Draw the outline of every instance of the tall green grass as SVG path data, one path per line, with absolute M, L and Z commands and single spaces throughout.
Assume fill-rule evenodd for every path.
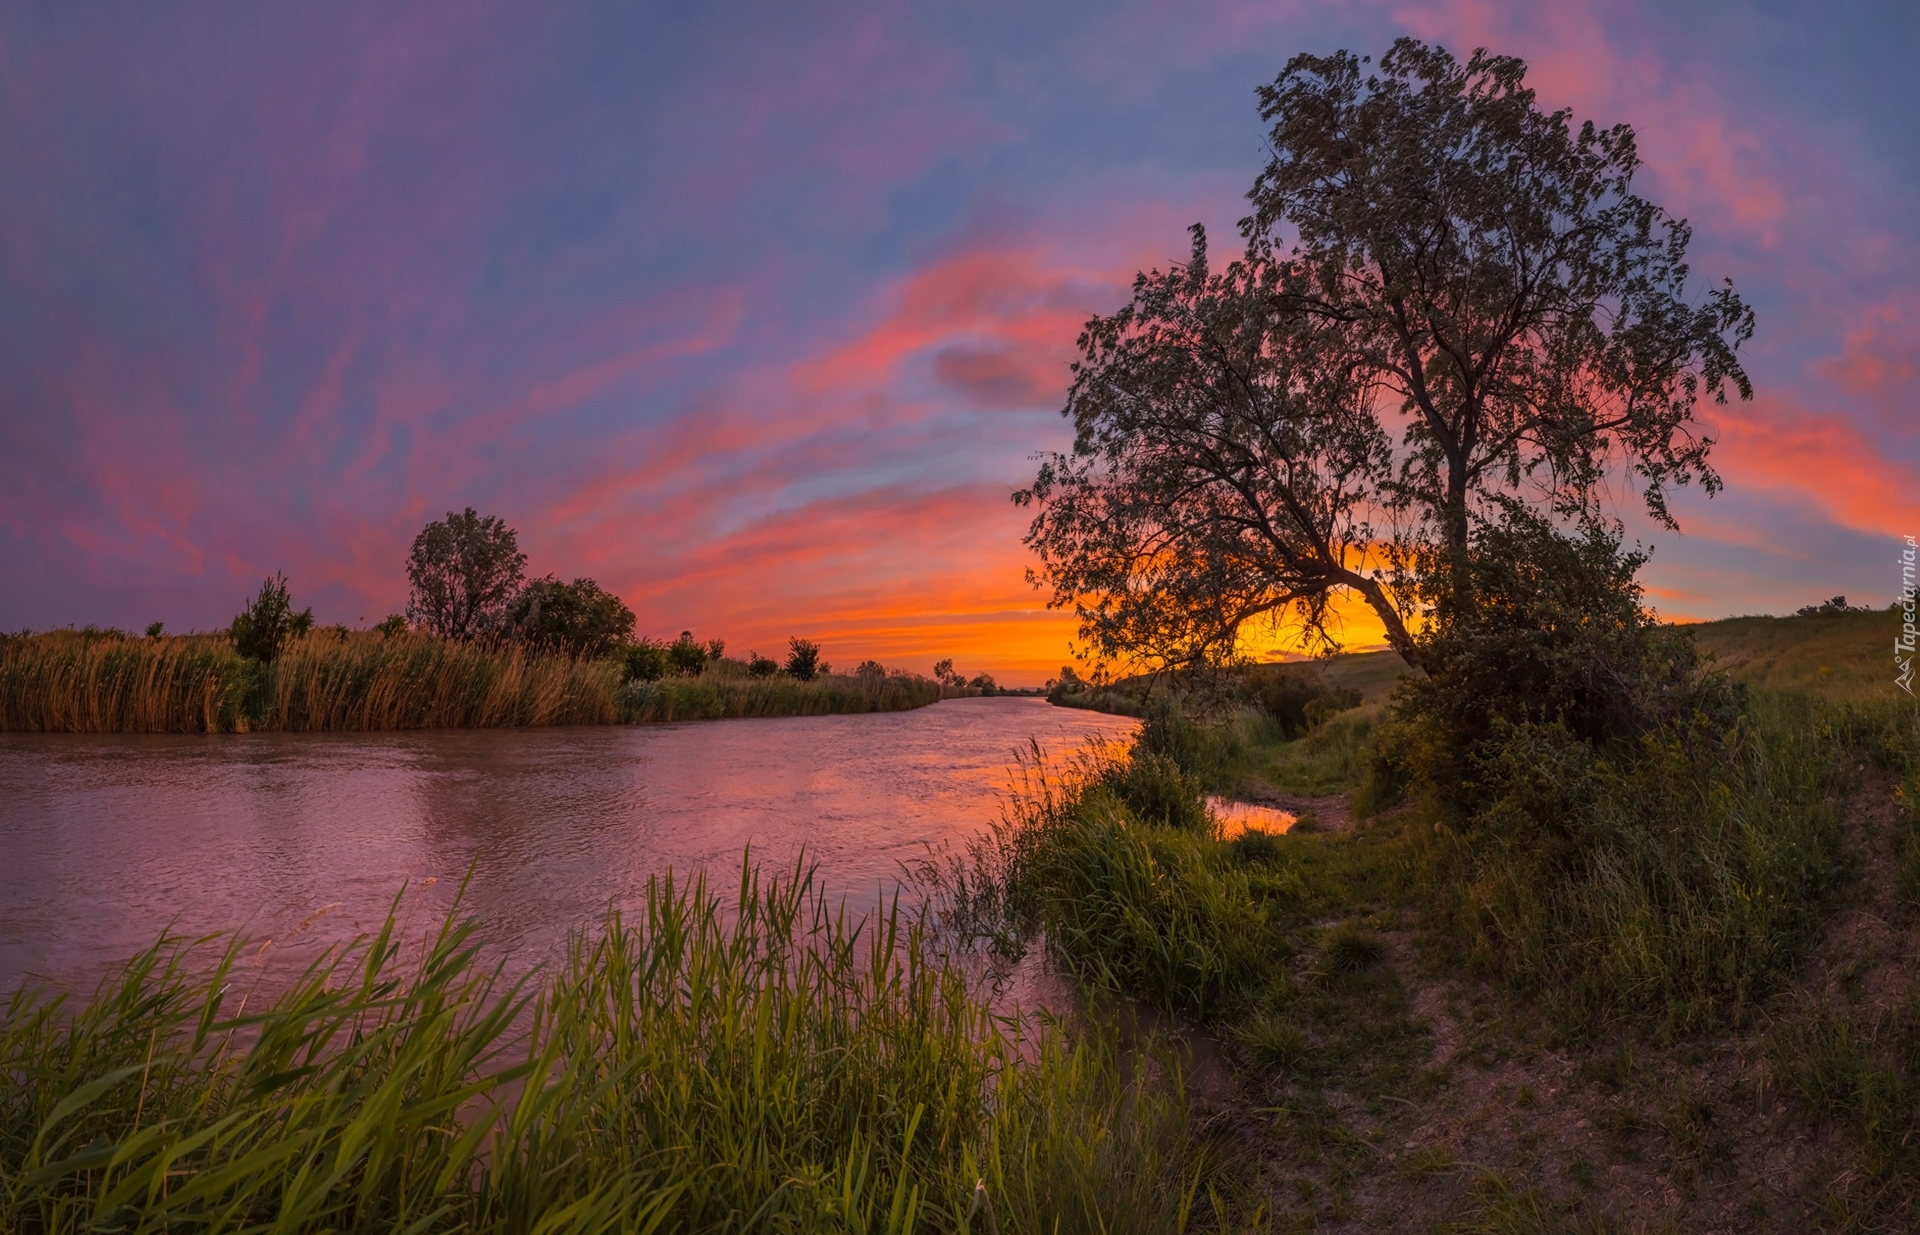
M 927 678 L 898 674 L 882 678 L 826 677 L 803 682 L 783 675 L 759 678 L 710 670 L 701 676 L 629 683 L 619 697 L 623 718 L 651 722 L 753 717 L 800 716 L 906 710 L 925 706 L 957 692 Z
M 0 730 L 54 732 L 366 731 L 452 727 L 511 727 L 825 714 L 914 708 L 944 697 L 939 684 L 913 676 L 754 679 L 733 665 L 716 665 L 697 677 L 626 683 L 619 660 L 583 660 L 524 647 L 446 640 L 415 633 L 394 635 L 323 630 L 289 643 L 278 658 L 265 664 L 240 656 L 221 634 L 138 639 L 111 634 L 68 632 L 0 637 Z
M 1161 1006 L 1207 1017 L 1243 999 L 1269 959 L 1265 925 L 1252 897 L 1246 874 L 1233 868 L 1201 799 L 1199 784 L 1169 758 L 1139 745 L 1125 756 L 1096 748 L 1063 765 L 1050 765 L 1037 748 L 1020 762 L 1020 778 L 999 824 L 964 850 L 924 869 L 924 880 L 937 891 L 944 926 L 965 936 L 990 940 L 1003 952 L 1018 952 L 1036 937 L 1060 966 L 1090 987 L 1132 995 Z
M 1430 942 L 1443 954 L 1500 975 L 1579 1030 L 1621 1015 L 1651 1015 L 1671 1033 L 1745 1021 L 1796 959 L 1819 919 L 1824 897 L 1843 875 L 1839 806 L 1859 750 L 1856 714 L 1797 697 L 1758 696 L 1728 732 L 1682 726 L 1650 734 L 1635 748 L 1604 756 L 1551 726 L 1516 726 L 1505 732 L 1495 765 L 1481 771 L 1501 795 L 1466 831 L 1412 828 L 1411 894 L 1429 916 Z
M 511 984 L 483 964 L 471 928 L 447 925 L 407 964 L 391 929 L 308 970 L 278 995 L 244 994 L 238 945 L 200 974 L 192 951 L 163 940 L 80 1008 L 23 991 L 0 1026 L 0 1227 L 10 1231 L 624 1231 L 1180 1231 L 1207 1214 L 1220 1162 L 1191 1133 L 1176 1075 L 1127 1067 L 1102 1039 L 1069 1041 L 1053 1023 L 998 1018 L 932 950 L 921 920 L 892 907 L 858 921 L 830 908 L 806 871 L 766 882 L 746 866 L 734 897 L 667 877 L 651 881 L 637 917 L 579 937 L 552 976 Z

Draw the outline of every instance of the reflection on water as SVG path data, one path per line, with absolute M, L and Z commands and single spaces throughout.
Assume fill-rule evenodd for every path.
M 1209 796 L 1207 802 L 1209 810 L 1219 820 L 1222 838 L 1229 839 L 1238 836 L 1250 828 L 1275 834 L 1284 833 L 1298 821 L 1294 813 L 1276 808 L 1240 802 Z
M 956 699 L 912 712 L 628 728 L 440 731 L 386 735 L 87 736 L 0 734 L 0 992 L 28 973 L 83 987 L 169 926 L 185 936 L 243 928 L 279 956 L 309 957 L 328 942 L 375 928 L 402 884 L 412 884 L 402 914 L 415 928 L 446 912 L 470 868 L 465 904 L 488 936 L 524 959 L 549 956 L 568 931 L 632 901 L 650 874 L 708 865 L 722 884 L 734 879 L 743 847 L 773 865 L 791 864 L 804 849 L 829 888 L 860 906 L 895 886 L 900 862 L 921 856 L 927 843 L 975 833 L 993 820 L 1014 751 L 1033 737 L 1052 753 L 1131 733 L 1135 721 L 1023 699 Z

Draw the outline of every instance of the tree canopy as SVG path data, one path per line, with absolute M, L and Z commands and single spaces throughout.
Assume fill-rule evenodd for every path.
M 1654 519 L 1672 527 L 1668 489 L 1693 483 L 1719 489 L 1694 412 L 1700 399 L 1752 394 L 1735 352 L 1753 331 L 1753 316 L 1728 283 L 1695 295 L 1685 258 L 1691 229 L 1632 191 L 1638 160 L 1632 131 L 1540 111 L 1520 60 L 1478 51 L 1463 65 L 1443 49 L 1402 38 L 1370 73 L 1353 53 L 1296 56 L 1259 96 L 1272 156 L 1252 188 L 1242 256 L 1216 272 L 1197 225 L 1188 262 L 1137 276 L 1131 303 L 1086 325 L 1065 410 L 1077 430 L 1071 452 L 1049 456 L 1016 501 L 1037 508 L 1027 539 L 1056 605 L 1075 607 L 1094 654 L 1187 665 L 1231 657 L 1249 620 L 1298 620 L 1310 640 L 1332 645 L 1328 601 L 1343 590 L 1368 603 L 1405 659 L 1422 661 L 1410 621 L 1443 575 L 1455 607 L 1471 607 L 1473 527 L 1521 502 L 1566 523 L 1596 525 L 1610 477 L 1626 480 Z
M 581 657 L 596 659 L 610 655 L 633 637 L 635 615 L 620 598 L 605 591 L 591 578 L 578 578 L 567 584 L 550 575 L 530 581 L 520 590 L 503 610 L 503 627 L 516 639 Z
M 521 587 L 527 557 L 518 550 L 516 533 L 496 516 L 480 517 L 471 506 L 459 513 L 448 512 L 445 520 L 428 523 L 414 540 L 407 562 L 410 591 L 407 618 L 435 634 L 450 638 L 465 638 L 490 632 L 498 627 Z

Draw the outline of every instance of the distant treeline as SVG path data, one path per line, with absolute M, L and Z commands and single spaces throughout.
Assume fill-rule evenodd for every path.
M 54 732 L 136 732 L 341 731 L 627 723 L 731 717 L 809 715 L 909 709 L 977 689 L 945 687 L 929 679 L 868 665 L 852 675 L 817 674 L 807 681 L 783 673 L 757 676 L 748 662 L 724 657 L 705 659 L 696 671 L 649 678 L 635 675 L 625 649 L 603 658 L 584 658 L 514 642 L 447 639 L 410 630 L 352 631 L 334 626 L 286 640 L 272 661 L 242 655 L 228 634 L 138 637 L 115 631 L 66 631 L 0 636 L 0 730 Z

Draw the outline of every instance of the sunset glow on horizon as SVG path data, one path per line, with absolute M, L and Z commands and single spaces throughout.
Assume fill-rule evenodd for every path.
M 1730 278 L 1759 314 L 1745 360 L 1757 398 L 1703 409 L 1726 492 L 1679 494 L 1680 536 L 1652 527 L 1624 494 L 1618 512 L 1656 555 L 1642 577 L 1661 616 L 1686 621 L 1795 608 L 1837 594 L 1884 607 L 1898 588 L 1894 541 L 1919 531 L 1920 145 L 1911 68 L 1920 21 L 1907 6 L 1718 3 L 1695 10 L 1627 3 L 1222 3 L 1191 6 L 772 6 L 482 5 L 39 8 L 0 15 L 0 167 L 0 626 L 222 626 L 267 573 L 282 570 L 321 622 L 370 623 L 404 607 L 406 547 L 424 522 L 469 505 L 517 527 L 531 575 L 590 576 L 628 601 L 646 635 L 723 637 L 732 653 L 781 653 L 791 634 L 816 639 L 837 668 L 869 658 L 923 672 L 942 656 L 1011 685 L 1039 684 L 1067 661 L 1075 623 L 1025 582 L 1027 513 L 1009 498 L 1071 434 L 1059 414 L 1081 324 L 1122 304 L 1136 270 L 1180 260 L 1196 220 L 1226 252 L 1265 150 L 1254 94 L 1296 51 L 1380 53 L 1398 34 L 1521 56 L 1543 105 L 1639 133 L 1642 194 L 1692 223 L 1695 288 Z M 1343 605 L 1349 646 L 1382 646 L 1376 619 Z

